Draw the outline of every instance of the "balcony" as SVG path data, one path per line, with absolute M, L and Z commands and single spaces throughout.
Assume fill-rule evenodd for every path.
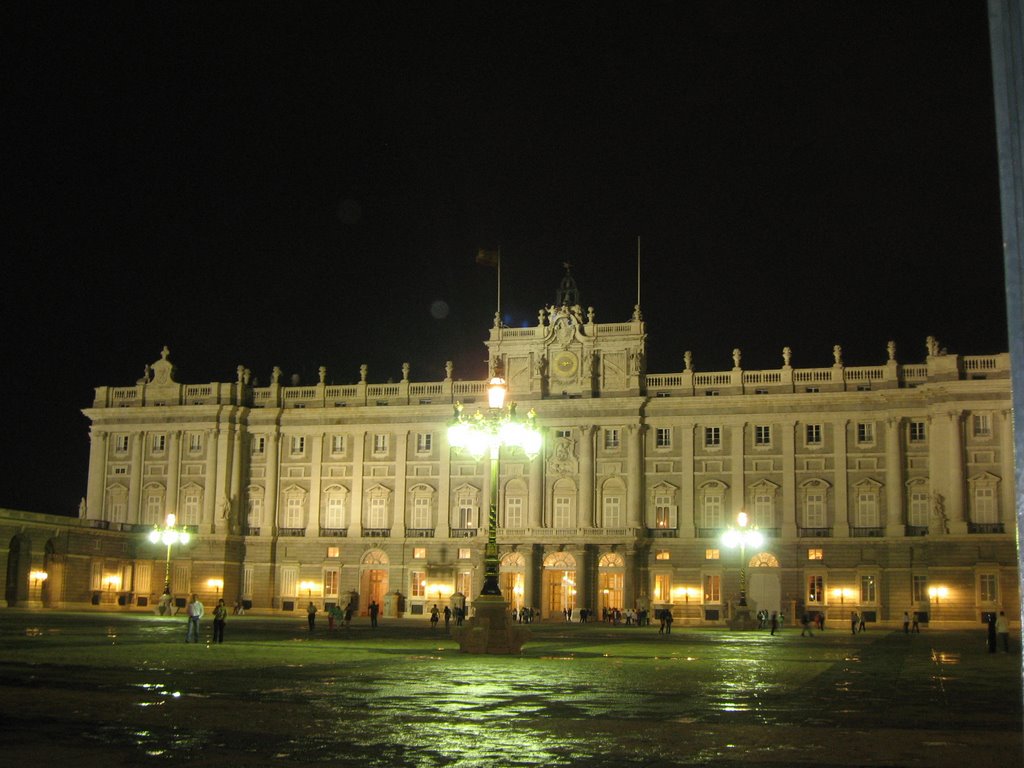
M 1001 534 L 1005 532 L 1003 523 L 976 523 L 968 522 L 967 526 L 969 534 Z
M 383 538 L 390 537 L 391 532 L 390 528 L 364 528 L 362 531 L 362 536 L 368 538 Z
M 646 530 L 649 538 L 678 538 L 678 529 L 672 528 L 650 528 Z
M 278 528 L 278 535 L 281 537 L 305 537 L 305 528 Z
M 406 538 L 433 538 L 435 534 L 435 529 L 431 528 L 408 528 L 406 531 Z
M 923 526 L 917 525 L 905 525 L 905 535 L 909 537 L 929 535 L 929 528 L 927 525 Z
M 245 535 L 250 536 L 259 536 L 261 531 L 261 527 L 252 526 L 248 526 L 245 532 Z
M 319 533 L 320 537 L 335 538 L 340 538 L 347 537 L 347 528 L 320 528 Z
M 450 538 L 468 538 L 477 537 L 479 529 L 475 528 L 452 528 L 450 532 Z
M 850 527 L 850 533 L 851 537 L 884 537 L 884 527 Z
M 829 527 L 817 527 L 813 528 L 799 527 L 798 530 L 798 537 L 803 538 L 827 538 L 832 536 L 832 529 Z

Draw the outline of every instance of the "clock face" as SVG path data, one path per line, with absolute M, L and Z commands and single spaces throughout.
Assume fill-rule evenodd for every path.
M 554 359 L 554 371 L 557 376 L 564 378 L 568 378 L 575 374 L 578 366 L 578 360 L 576 356 L 569 352 L 561 352 L 556 355 Z

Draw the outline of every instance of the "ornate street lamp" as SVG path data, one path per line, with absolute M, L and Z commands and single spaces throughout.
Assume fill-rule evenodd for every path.
M 760 547 L 764 540 L 762 534 L 757 530 L 756 526 L 748 527 L 749 521 L 748 515 L 742 511 L 737 514 L 737 522 L 738 528 L 728 528 L 721 538 L 723 544 L 731 550 L 739 545 L 741 553 L 740 584 L 740 597 L 738 605 L 742 607 L 747 607 L 746 582 L 746 562 L 745 551 L 748 544 L 753 547 Z
M 190 541 L 190 533 L 184 528 L 175 528 L 176 518 L 175 514 L 167 514 L 165 527 L 155 526 L 148 536 L 149 541 L 155 544 L 161 542 L 166 545 L 167 549 L 165 571 L 165 590 L 169 590 L 170 582 L 170 567 L 172 546 L 177 543 L 186 544 Z
M 493 377 L 488 387 L 488 413 L 478 411 L 467 418 L 461 403 L 456 404 L 454 417 L 448 429 L 449 444 L 452 448 L 467 452 L 478 461 L 489 453 L 490 459 L 488 537 L 485 550 L 485 572 L 481 596 L 500 597 L 498 548 L 496 543 L 497 515 L 497 492 L 500 450 L 502 446 L 521 448 L 531 460 L 540 452 L 544 440 L 535 422 L 535 412 L 531 409 L 525 418 L 517 416 L 515 403 L 505 404 L 507 386 L 503 378 Z

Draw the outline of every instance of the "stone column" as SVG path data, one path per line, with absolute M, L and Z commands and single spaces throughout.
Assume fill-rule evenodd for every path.
M 167 460 L 168 464 L 167 475 L 167 513 L 176 514 L 178 525 L 183 522 L 180 517 L 178 507 L 178 502 L 180 479 L 180 450 L 179 433 L 173 430 L 168 432 L 167 441 Z
M 216 533 L 219 527 L 226 527 L 223 522 L 217 520 L 217 511 L 220 507 L 219 500 L 227 497 L 224 479 L 219 475 L 218 467 L 226 464 L 228 460 L 227 453 L 227 433 L 215 428 L 206 432 L 206 446 L 207 454 L 206 481 L 204 497 L 203 524 L 211 533 Z
M 833 530 L 833 536 L 838 537 L 849 537 L 849 496 L 847 427 L 848 423 L 846 419 L 841 419 L 834 423 L 835 436 L 834 489 L 835 516 Z
M 905 535 L 905 517 L 903 507 L 904 492 L 903 475 L 903 454 L 901 442 L 902 420 L 897 417 L 891 417 L 886 420 L 885 470 L 886 484 L 886 494 L 885 535 L 889 537 L 901 537 Z
M 695 424 L 681 424 L 679 429 L 680 433 L 681 461 L 680 486 L 677 515 L 678 533 L 680 538 L 694 538 L 696 534 L 694 522 L 695 489 L 694 474 L 694 456 Z
M 738 512 L 746 508 L 745 477 L 745 436 L 746 424 L 742 423 L 731 427 L 730 452 L 730 481 L 732 486 L 731 505 L 724 510 L 724 521 L 727 527 L 736 525 Z
M 594 427 L 590 425 L 584 425 L 579 428 L 580 432 L 580 469 L 579 473 L 580 493 L 580 508 L 578 518 L 580 527 L 597 527 L 596 512 L 594 505 L 595 468 L 594 463 Z
M 534 531 L 542 527 L 543 515 L 544 486 L 543 471 L 545 458 L 543 451 L 530 462 L 529 473 L 528 528 Z
M 131 472 L 129 488 L 128 507 L 126 521 L 130 524 L 140 524 L 140 507 L 142 492 L 143 461 L 142 456 L 143 433 L 139 431 L 131 433 L 132 449 Z
M 103 507 L 109 434 L 93 426 L 90 431 L 90 449 L 86 504 L 86 519 L 99 520 L 103 518 Z
M 955 535 L 967 534 L 967 522 L 965 514 L 964 495 L 965 495 L 963 411 L 952 411 L 947 413 L 948 423 L 948 463 L 947 467 L 948 477 L 948 493 L 946 498 L 945 507 L 949 522 L 949 533 Z
M 233 445 L 231 457 L 231 489 L 229 501 L 229 521 L 228 533 L 236 533 L 245 529 L 243 515 L 246 514 L 242 502 L 243 497 L 242 488 L 243 466 L 246 456 L 243 452 L 243 437 L 242 424 L 236 422 L 234 426 Z
M 261 538 L 275 535 L 278 524 L 277 520 L 279 463 L 279 434 L 275 425 L 267 435 L 267 440 L 265 460 L 265 500 L 264 518 L 260 523 L 260 530 Z
M 781 501 L 781 533 L 783 540 L 792 540 L 796 538 L 798 522 L 795 449 L 795 436 L 796 424 L 791 421 L 779 423 L 782 445 L 782 478 Z
M 645 591 L 645 587 L 639 584 L 639 578 L 637 566 L 637 554 L 634 548 L 630 548 L 623 553 L 625 562 L 623 592 L 623 607 L 631 607 L 635 605 L 639 594 Z
M 627 527 L 638 528 L 642 526 L 643 486 L 642 468 L 643 454 L 642 436 L 644 427 L 639 424 L 626 425 L 628 445 L 627 508 Z
M 440 455 L 440 467 L 438 485 L 438 501 L 437 516 L 435 528 L 435 538 L 448 538 L 450 534 L 451 480 L 451 454 L 452 450 L 448 442 L 447 431 L 443 430 L 440 437 L 441 450 Z
M 1014 478 L 1013 411 L 1003 409 L 1000 413 L 999 430 L 999 441 L 1000 491 L 999 506 L 1001 513 L 1000 518 L 1004 525 L 1004 532 L 1012 534 L 1016 526 L 1014 486 Z
M 407 476 L 408 468 L 407 463 L 409 436 L 409 430 L 398 430 L 395 434 L 396 445 L 395 460 L 395 478 L 394 483 L 395 493 L 394 516 L 391 522 L 391 535 L 404 537 L 409 523 L 407 505 Z
M 577 577 L 577 583 L 576 608 L 586 608 L 590 609 L 596 607 L 596 574 L 597 558 L 596 545 L 584 544 L 580 552 L 580 562 Z
M 311 443 L 311 466 L 309 500 L 309 510 L 306 522 L 306 538 L 318 537 L 321 520 L 321 497 L 323 458 L 323 450 L 325 438 L 323 433 L 310 435 Z
M 350 535 L 362 536 L 363 521 L 362 509 L 365 443 L 366 439 L 366 430 L 358 430 L 353 437 L 352 478 L 350 521 L 348 529 Z

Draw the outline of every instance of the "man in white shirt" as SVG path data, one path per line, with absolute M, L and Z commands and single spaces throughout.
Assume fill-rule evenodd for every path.
M 196 594 L 192 594 L 187 607 L 187 626 L 186 643 L 192 641 L 199 642 L 199 622 L 204 614 L 204 606 L 199 600 Z

